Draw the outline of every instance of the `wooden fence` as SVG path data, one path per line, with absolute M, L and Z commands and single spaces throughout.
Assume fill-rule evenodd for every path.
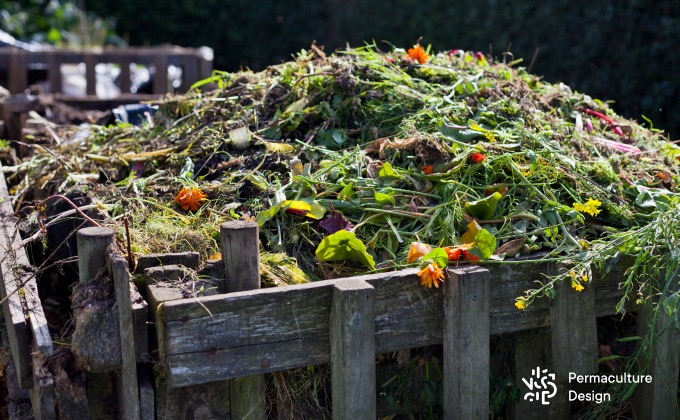
M 168 93 L 168 66 L 173 65 L 182 69 L 182 83 L 178 92 L 185 92 L 192 84 L 209 76 L 212 71 L 212 53 L 206 54 L 206 49 L 191 49 L 172 46 L 162 46 L 143 48 L 111 48 L 72 50 L 54 50 L 26 51 L 10 47 L 0 48 L 0 71 L 8 74 L 8 88 L 11 94 L 24 92 L 29 86 L 29 69 L 36 68 L 46 69 L 51 93 L 62 93 L 62 64 L 85 64 L 86 93 L 89 97 L 96 95 L 96 65 L 101 63 L 120 65 L 120 89 L 122 93 L 130 93 L 131 83 L 130 64 L 142 65 L 155 69 L 153 81 L 153 94 L 159 95 Z
M 197 254 L 175 254 L 140 257 L 137 270 L 144 273 L 144 282 L 149 320 L 155 327 L 147 338 L 145 303 L 141 307 L 124 258 L 116 251 L 112 229 L 89 226 L 77 232 L 80 282 L 92 282 L 107 271 L 114 284 L 120 336 L 99 346 L 120 346 L 120 361 L 117 371 L 120 418 L 193 418 L 199 410 L 207 418 L 221 418 L 229 410 L 232 418 L 265 419 L 264 374 L 298 367 L 331 363 L 333 417 L 339 419 L 377 418 L 375 355 L 429 345 L 443 345 L 443 411 L 446 419 L 486 418 L 489 410 L 490 336 L 513 335 L 516 380 L 529 377 L 538 365 L 555 373 L 559 396 L 548 406 L 523 400 L 514 407 L 515 418 L 569 418 L 568 373 L 597 374 L 598 347 L 596 317 L 611 315 L 622 293 L 617 288 L 629 263 L 622 262 L 605 278 L 595 277 L 584 292 L 578 293 L 561 283 L 554 301 L 539 300 L 522 312 L 516 309 L 513 301 L 545 274 L 552 274 L 563 267 L 544 262 L 504 265 L 449 267 L 442 289 L 421 288 L 415 269 L 260 290 L 257 226 L 250 222 L 225 222 L 221 227 L 222 261 L 211 261 L 204 271 L 218 286 L 206 296 L 188 298 L 175 286 L 186 274 L 184 267 L 198 268 Z M 52 344 L 32 279 L 26 277 L 24 257 L 8 200 L 2 201 L 3 297 L 10 295 L 3 305 L 15 367 L 22 387 L 29 387 L 36 419 L 56 419 L 61 399 L 44 361 L 52 356 Z M 655 380 L 637 388 L 633 406 L 638 418 L 676 418 L 680 339 L 663 314 L 657 323 L 657 348 L 649 369 Z M 143 373 L 144 355 L 155 349 L 144 346 L 156 342 L 159 351 L 153 387 Z M 107 378 L 90 365 L 88 389 Z M 531 343 L 526 338 L 529 330 L 550 328 L 551 335 L 534 335 Z M 26 306 L 12 291 L 24 283 Z M 94 413 L 99 398 L 89 398 L 90 413 Z M 641 322 L 641 331 L 648 327 L 646 319 Z

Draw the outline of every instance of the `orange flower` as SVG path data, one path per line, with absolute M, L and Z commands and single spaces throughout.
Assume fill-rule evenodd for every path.
M 486 157 L 484 154 L 477 152 L 475 152 L 469 155 L 470 159 L 475 163 L 478 163 L 486 159 Z
M 419 62 L 421 64 L 425 64 L 429 58 L 429 53 L 428 55 L 420 44 L 416 44 L 413 48 L 408 49 L 408 56 L 412 59 Z
M 183 188 L 179 192 L 175 198 L 175 202 L 176 202 L 186 211 L 190 210 L 195 211 L 199 209 L 201 205 L 205 202 L 207 197 L 200 189 L 196 188 Z
M 470 261 L 479 260 L 479 257 L 476 256 L 467 251 L 475 244 L 472 243 L 453 246 L 443 248 L 447 253 L 449 261 Z
M 408 254 L 407 259 L 408 263 L 412 263 L 416 261 L 421 257 L 429 253 L 433 249 L 429 245 L 419 242 L 412 242 Z
M 421 286 L 426 286 L 431 289 L 434 284 L 434 288 L 439 288 L 439 283 L 443 282 L 444 278 L 444 273 L 442 269 L 436 264 L 430 263 L 423 269 L 417 274 L 421 280 Z
M 433 174 L 433 165 L 424 165 L 426 166 L 421 166 L 420 169 L 426 174 Z

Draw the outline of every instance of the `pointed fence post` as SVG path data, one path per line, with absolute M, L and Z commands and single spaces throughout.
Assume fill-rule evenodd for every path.
M 221 251 L 225 269 L 226 293 L 259 289 L 261 281 L 259 267 L 259 240 L 257 223 L 241 221 L 223 222 L 220 228 Z M 246 377 L 230 380 L 231 418 L 238 419 L 266 419 L 266 412 L 264 403 L 265 381 L 263 375 L 255 375 Z
M 333 301 L 330 320 L 331 350 L 331 374 L 333 419 L 346 420 L 376 418 L 376 388 L 375 343 L 374 287 L 362 280 L 347 279 L 336 283 L 333 292 Z
M 468 266 L 447 269 L 448 278 L 443 283 L 444 301 L 443 368 L 444 373 L 443 386 L 443 399 L 444 419 L 455 419 L 488 418 L 489 412 L 490 330 L 490 284 L 489 271 L 480 267 Z

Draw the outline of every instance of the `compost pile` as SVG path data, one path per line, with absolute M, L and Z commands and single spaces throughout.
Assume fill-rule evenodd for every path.
M 123 244 L 129 240 L 132 254 L 196 250 L 206 259 L 217 258 L 220 222 L 237 219 L 256 220 L 260 227 L 263 279 L 271 285 L 338 277 L 379 270 L 394 270 L 417 264 L 436 270 L 451 261 L 478 260 L 482 263 L 506 264 L 518 256 L 538 253 L 538 258 L 570 258 L 576 267 L 567 275 L 576 291 L 588 286 L 590 264 L 616 261 L 620 254 L 645 254 L 677 260 L 675 245 L 680 219 L 677 194 L 680 149 L 648 122 L 648 128 L 616 115 L 607 104 L 559 84 L 547 83 L 518 66 L 521 61 L 495 62 L 481 54 L 456 50 L 433 54 L 419 46 L 383 52 L 372 45 L 327 55 L 315 46 L 297 54 L 294 60 L 258 72 L 218 73 L 185 96 L 168 97 L 158 103 L 158 112 L 141 126 L 119 125 L 63 128 L 46 135 L 45 144 L 34 146 L 32 155 L 13 167 L 9 180 L 16 198 L 23 205 L 23 228 L 36 241 L 55 215 L 49 208 L 60 200 L 45 199 L 56 194 L 79 197 L 81 206 L 107 212 L 103 224 L 114 226 Z M 552 293 L 548 280 L 516 301 L 521 310 L 535 297 Z M 438 286 L 436 277 L 423 284 Z

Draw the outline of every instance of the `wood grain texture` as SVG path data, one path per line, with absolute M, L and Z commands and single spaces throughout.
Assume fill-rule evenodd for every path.
M 490 286 L 489 271 L 479 267 L 472 266 L 447 269 L 447 279 L 443 284 L 444 300 L 443 375 L 443 405 L 444 417 L 448 419 L 462 419 L 487 418 L 489 409 L 490 335 L 490 300 L 489 296 Z
M 0 278 L 0 295 L 4 301 L 2 305 L 12 355 L 16 368 L 19 381 L 22 388 L 29 388 L 32 383 L 33 372 L 31 368 L 31 339 L 39 352 L 48 357 L 53 354 L 53 346 L 46 318 L 38 294 L 37 283 L 24 248 L 17 227 L 17 222 L 9 197 L 4 176 L 0 171 Z M 26 312 L 25 314 L 20 295 L 23 295 Z M 19 288 L 23 293 L 17 292 Z
M 115 240 L 115 235 L 113 229 L 106 227 L 88 227 L 79 230 L 76 235 L 77 239 L 79 278 L 80 283 L 94 280 L 106 266 L 107 251 L 109 246 L 113 244 Z
M 220 228 L 220 242 L 222 257 L 225 269 L 226 293 L 248 290 L 260 289 L 259 252 L 259 244 L 257 223 L 241 221 L 224 222 Z
M 675 326 L 677 320 L 671 319 L 664 310 L 660 310 L 655 321 L 653 314 L 648 306 L 642 305 L 638 314 L 638 336 L 644 337 L 652 324 L 655 331 L 655 338 L 652 345 L 653 353 L 648 369 L 644 373 L 652 376 L 652 384 L 644 383 L 636 388 L 633 400 L 633 408 L 636 418 L 643 419 L 678 419 L 678 410 L 677 387 L 680 370 L 680 333 Z
M 259 256 L 259 240 L 257 223 L 240 221 L 233 221 L 220 224 L 220 245 L 224 267 L 225 291 L 230 292 L 236 292 L 246 290 L 258 290 L 261 286 Z M 266 418 L 266 410 L 264 401 L 265 387 L 264 375 L 252 375 L 240 377 L 229 382 L 231 415 L 233 418 L 257 420 Z M 267 363 L 261 360 L 261 365 Z
M 334 419 L 345 420 L 376 418 L 376 374 L 375 363 L 374 288 L 363 280 L 350 279 L 334 284 L 333 299 L 330 321 L 332 405 Z
M 135 335 L 131 300 L 130 295 L 130 280 L 126 259 L 114 250 L 111 246 L 108 261 L 109 271 L 113 278 L 116 302 L 118 314 L 121 350 L 121 370 L 118 391 L 119 407 L 121 418 L 133 420 L 140 420 L 140 406 L 136 359 Z
M 595 374 L 598 370 L 598 348 L 596 318 L 596 296 L 595 289 L 591 284 L 587 284 L 585 291 L 579 292 L 572 289 L 570 282 L 560 282 L 555 285 L 556 296 L 553 300 L 550 310 L 552 346 L 553 354 L 560 356 L 554 358 L 553 367 L 558 379 L 567 377 L 570 372 L 577 372 L 581 374 Z M 568 266 L 557 266 L 552 270 L 568 270 Z
M 165 302 L 159 311 L 162 317 L 160 339 L 162 352 L 161 357 L 167 362 L 169 381 L 175 387 L 330 362 L 329 320 L 334 284 L 348 279 L 335 279 L 304 284 L 204 297 L 194 300 Z M 384 353 L 403 349 L 443 343 L 443 294 L 441 290 L 422 288 L 414 268 L 401 271 L 353 277 L 374 286 L 374 301 L 376 353 Z M 543 274 L 549 271 L 548 263 L 530 263 L 502 267 L 489 265 L 490 297 L 490 334 L 494 335 L 550 326 L 550 311 L 547 299 L 538 300 L 523 312 L 514 307 L 514 299 L 528 289 L 536 287 L 536 280 L 545 280 Z M 611 294 L 595 294 L 596 298 L 610 302 L 622 296 L 616 285 L 623 279 L 611 277 L 593 284 L 594 288 L 605 285 Z M 597 314 L 614 314 L 614 306 L 609 306 Z

